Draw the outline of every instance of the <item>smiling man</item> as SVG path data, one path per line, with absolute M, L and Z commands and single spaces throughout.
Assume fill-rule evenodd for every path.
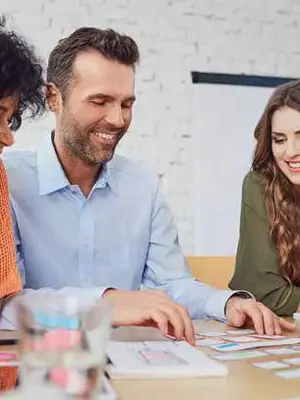
M 178 241 L 177 232 L 171 213 L 161 194 L 157 177 L 144 167 L 114 153 L 119 142 L 130 126 L 135 95 L 135 68 L 139 58 L 139 51 L 134 39 L 111 30 L 102 30 L 94 28 L 81 28 L 59 42 L 50 55 L 48 66 L 48 105 L 55 115 L 56 123 L 53 131 L 36 151 L 14 151 L 7 155 L 6 162 L 11 191 L 17 250 L 20 270 L 23 274 L 26 288 L 39 289 L 47 287 L 55 289 L 65 288 L 69 293 L 86 295 L 95 298 L 103 296 L 111 301 L 114 307 L 113 321 L 115 325 L 157 325 L 164 334 L 173 333 L 178 340 L 184 337 L 190 342 L 194 343 L 194 333 L 191 318 L 207 318 L 226 319 L 235 326 L 242 326 L 250 317 L 259 333 L 280 333 L 281 326 L 292 329 L 292 324 L 285 323 L 245 292 L 221 291 L 200 283 L 191 277 Z M 149 289 L 140 291 L 141 285 Z

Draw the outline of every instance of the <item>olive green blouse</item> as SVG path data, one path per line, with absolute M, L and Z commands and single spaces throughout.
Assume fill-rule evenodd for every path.
M 246 175 L 243 184 L 240 225 L 240 234 L 236 259 L 235 271 L 232 279 L 229 284 L 230 289 L 246 290 L 249 291 L 255 296 L 257 300 L 262 302 L 279 316 L 290 316 L 297 310 L 300 300 L 300 287 L 293 284 L 284 278 L 278 259 L 278 253 L 270 235 L 270 228 L 264 196 L 264 186 L 263 179 L 257 172 L 251 172 Z

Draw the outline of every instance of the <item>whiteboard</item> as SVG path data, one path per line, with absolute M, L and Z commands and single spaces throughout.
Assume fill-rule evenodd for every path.
M 213 256 L 235 255 L 238 241 L 240 211 L 241 193 L 243 178 L 250 168 L 255 142 L 253 134 L 256 125 L 274 88 L 211 84 L 198 84 L 193 86 L 194 94 L 193 108 L 194 143 L 194 176 L 195 254 Z

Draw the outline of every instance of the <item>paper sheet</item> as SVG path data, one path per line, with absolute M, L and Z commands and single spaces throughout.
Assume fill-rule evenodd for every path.
M 289 379 L 295 379 L 300 378 L 300 369 L 295 369 L 293 370 L 289 370 L 276 372 L 275 375 L 282 378 Z
M 112 363 L 107 367 L 107 371 L 110 376 L 122 379 L 143 378 L 173 378 L 184 377 L 223 376 L 227 375 L 228 371 L 226 367 L 220 363 L 210 358 L 200 350 L 198 350 L 185 342 L 118 342 L 110 341 L 107 347 L 107 354 Z
M 228 330 L 227 329 L 226 334 L 235 335 L 244 335 L 255 334 L 255 331 L 251 329 L 235 329 L 233 330 Z
M 223 332 L 198 332 L 197 335 L 208 337 L 219 337 L 224 336 L 227 334 Z
M 252 337 L 237 335 L 230 335 L 232 336 L 224 337 L 223 337 L 225 340 L 236 343 L 244 343 L 255 342 L 259 340 L 260 339 Z
M 282 361 L 292 365 L 300 365 L 300 359 L 298 356 L 297 358 L 293 358 L 285 359 Z
M 279 369 L 288 368 L 289 366 L 289 365 L 283 362 L 273 361 L 270 361 L 266 362 L 252 363 L 252 365 L 258 368 L 269 370 Z
M 211 356 L 215 359 L 221 361 L 231 361 L 245 359 L 252 358 L 256 358 L 266 356 L 266 353 L 261 351 L 249 351 L 245 352 L 239 352 L 227 353 L 215 355 Z
M 288 338 L 290 339 L 264 341 L 252 343 L 243 344 L 239 343 L 231 343 L 211 346 L 212 349 L 217 350 L 223 352 L 227 352 L 241 350 L 246 350 L 256 348 L 266 347 L 281 346 L 290 345 L 295 344 L 300 342 L 300 338 Z
M 202 347 L 206 346 L 210 346 L 215 345 L 222 344 L 225 342 L 220 340 L 215 339 L 211 339 L 207 338 L 208 339 L 196 339 L 196 345 L 198 346 L 202 346 Z
M 270 354 L 277 355 L 282 355 L 295 354 L 300 353 L 300 350 L 297 350 L 292 348 L 288 348 L 284 347 L 286 348 L 280 348 L 266 349 L 265 351 Z

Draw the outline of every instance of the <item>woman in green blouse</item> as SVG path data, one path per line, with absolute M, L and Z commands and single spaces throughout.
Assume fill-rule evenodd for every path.
M 233 289 L 245 289 L 254 294 L 256 298 L 277 314 L 283 316 L 291 315 L 295 312 L 300 312 L 300 166 L 300 81 L 295 81 L 280 86 L 274 91 L 256 128 L 254 135 L 257 141 L 251 171 L 246 176 L 243 183 L 240 228 L 240 234 L 234 275 L 229 285 Z

